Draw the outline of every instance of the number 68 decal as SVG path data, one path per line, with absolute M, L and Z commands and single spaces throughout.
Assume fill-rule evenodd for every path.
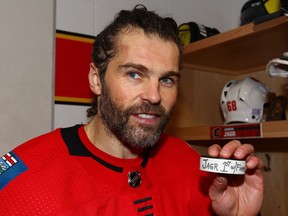
M 234 111 L 238 110 L 237 109 L 237 102 L 234 100 L 230 101 L 227 101 L 227 109 L 229 112 Z

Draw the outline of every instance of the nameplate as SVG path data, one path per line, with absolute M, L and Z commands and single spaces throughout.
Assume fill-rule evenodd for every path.
M 254 123 L 252 124 L 248 123 L 244 123 L 242 124 L 235 124 L 227 125 L 211 126 L 210 129 L 210 138 L 213 139 L 225 139 L 244 138 L 258 138 L 262 136 L 262 131 L 261 124 L 259 123 Z

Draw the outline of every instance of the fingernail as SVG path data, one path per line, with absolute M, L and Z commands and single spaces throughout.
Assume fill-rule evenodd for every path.
M 224 148 L 222 149 L 221 150 L 221 154 L 228 155 L 229 154 L 229 150 L 225 148 Z
M 217 151 L 212 149 L 208 149 L 208 154 L 211 155 L 216 155 L 217 153 Z
M 242 156 L 243 152 L 243 150 L 239 149 L 238 148 L 234 154 L 236 156 L 240 156 L 238 157 Z

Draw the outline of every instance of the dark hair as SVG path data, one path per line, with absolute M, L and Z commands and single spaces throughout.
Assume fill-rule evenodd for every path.
M 98 34 L 93 44 L 93 51 L 92 56 L 93 62 L 98 69 L 101 81 L 102 82 L 104 81 L 104 77 L 108 64 L 112 58 L 116 55 L 118 46 L 117 42 L 119 37 L 124 30 L 131 28 L 136 28 L 143 29 L 145 34 L 150 35 L 156 35 L 165 40 L 175 42 L 179 49 L 179 70 L 182 69 L 182 47 L 181 42 L 178 36 L 178 31 L 177 24 L 172 17 L 168 17 L 164 18 L 152 11 L 148 11 L 146 7 L 142 5 L 136 5 L 133 10 L 129 11 L 127 10 L 123 10 L 118 13 L 113 22 L 108 25 L 100 34 Z M 87 110 L 87 116 L 89 117 L 93 116 L 97 114 L 97 97 L 95 97 L 92 103 L 92 107 Z

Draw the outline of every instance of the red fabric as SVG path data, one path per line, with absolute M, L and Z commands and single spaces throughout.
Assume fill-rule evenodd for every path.
M 121 159 L 113 157 L 97 149 L 89 140 L 84 131 L 84 127 L 79 127 L 79 134 L 82 142 L 92 153 L 105 161 L 117 166 L 123 167 L 123 172 L 116 172 L 102 165 L 91 157 L 75 156 L 70 155 L 60 133 L 60 129 L 34 139 L 16 148 L 13 152 L 24 162 L 28 169 L 14 179 L 0 191 L 0 197 L 1 201 L 0 210 L 2 216 L 9 215 L 56 215 L 63 216 L 74 215 L 137 216 L 151 215 L 158 216 L 202 216 L 211 215 L 209 211 L 210 201 L 207 194 L 207 190 L 211 183 L 212 177 L 199 170 L 199 155 L 185 142 L 169 136 L 163 135 L 158 146 L 150 151 L 150 157 L 147 164 L 143 169 L 140 165 L 142 158 L 130 159 Z M 137 188 L 129 187 L 127 180 L 127 172 L 136 170 L 140 171 L 142 182 L 141 186 Z
M 66 97 L 90 99 L 94 97 L 89 87 L 88 76 L 89 68 L 89 64 L 91 63 L 92 43 L 62 38 L 56 38 L 56 49 L 55 72 L 55 96 Z

